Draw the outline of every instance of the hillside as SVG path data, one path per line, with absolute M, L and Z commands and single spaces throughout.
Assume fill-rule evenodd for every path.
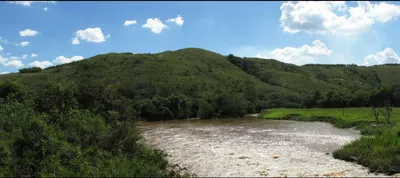
M 235 106 L 228 106 L 232 103 L 242 103 L 239 109 L 241 114 L 258 111 L 266 107 L 290 107 L 299 102 L 298 93 L 286 89 L 281 87 L 268 84 L 261 81 L 256 77 L 246 73 L 228 61 L 225 56 L 205 50 L 194 48 L 188 48 L 175 51 L 170 51 L 154 54 L 138 54 L 124 53 L 120 54 L 112 53 L 99 55 L 80 61 L 49 68 L 37 73 L 15 74 L 4 75 L 0 76 L 0 80 L 12 80 L 32 87 L 36 87 L 49 82 L 74 83 L 78 84 L 93 83 L 109 89 L 127 98 L 137 101 L 152 99 L 156 97 L 167 98 L 171 96 L 183 95 L 189 98 L 193 112 L 189 116 L 196 116 L 201 103 L 208 106 L 203 106 L 212 110 L 216 109 L 215 113 L 220 116 L 224 115 L 224 106 L 235 110 L 239 108 Z
M 246 72 L 257 77 L 262 81 L 269 84 L 282 87 L 299 92 L 311 92 L 314 88 L 321 91 L 336 90 L 345 90 L 349 91 L 366 90 L 370 90 L 374 88 L 379 88 L 386 85 L 393 85 L 400 84 L 400 80 L 396 79 L 395 74 L 400 73 L 400 66 L 394 65 L 386 65 L 367 67 L 352 65 L 324 65 L 320 64 L 316 65 L 311 64 L 302 66 L 298 66 L 291 64 L 284 63 L 271 59 L 243 58 L 239 58 L 235 57 L 232 62 Z
M 35 88 L 54 83 L 85 85 L 93 85 L 100 86 L 115 94 L 129 99 L 134 102 L 134 107 L 142 118 L 150 119 L 180 118 L 200 116 L 204 118 L 242 115 L 246 113 L 259 111 L 264 108 L 285 107 L 309 107 L 313 105 L 323 105 L 327 107 L 360 106 L 372 105 L 373 98 L 379 98 L 382 94 L 381 90 L 390 91 L 388 98 L 398 100 L 391 95 L 399 89 L 395 87 L 386 88 L 390 85 L 399 85 L 400 83 L 395 74 L 399 73 L 400 65 L 385 65 L 369 67 L 364 67 L 353 65 L 310 65 L 298 66 L 281 62 L 271 59 L 242 58 L 231 55 L 226 56 L 198 48 L 186 48 L 180 50 L 151 54 L 113 53 L 97 55 L 84 60 L 62 65 L 51 67 L 36 73 L 17 73 L 5 75 L 0 75 L 0 80 L 11 80 Z M 174 100 L 185 101 L 188 105 L 185 112 L 179 114 L 171 110 Z M 179 104 L 175 110 L 183 110 Z

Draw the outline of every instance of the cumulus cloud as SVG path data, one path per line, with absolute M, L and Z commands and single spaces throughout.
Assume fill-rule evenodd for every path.
M 48 7 L 46 7 L 42 9 L 45 11 L 48 11 Z
M 158 34 L 162 32 L 166 27 L 167 29 L 167 26 L 161 22 L 162 21 L 157 18 L 151 19 L 153 18 L 149 18 L 148 20 L 147 18 L 146 24 L 142 25 L 143 28 L 146 28 L 151 29 L 152 32 Z
M 29 64 L 29 66 L 35 67 L 39 67 L 43 69 L 53 65 L 54 64 L 49 61 L 35 61 Z
M 176 23 L 176 24 L 181 26 L 182 24 L 183 26 L 184 21 L 182 17 L 179 15 L 175 18 L 172 18 L 167 20 L 167 22 L 172 22 Z
M 33 53 L 31 54 L 31 58 L 33 58 L 37 57 L 37 54 Z
M 96 43 L 100 43 L 106 41 L 106 37 L 103 35 L 102 30 L 98 27 L 94 28 L 88 28 L 84 30 L 79 30 L 75 33 L 76 35 L 77 36 L 72 39 L 72 44 L 80 44 L 80 41 L 78 40 L 83 40 L 89 42 Z M 109 38 L 109 35 L 108 36 Z
M 279 60 L 283 62 L 290 63 L 298 64 L 311 63 L 315 62 L 316 59 L 321 56 L 329 56 L 334 52 L 328 48 L 325 44 L 318 40 L 316 40 L 312 42 L 313 44 L 312 46 L 306 45 L 304 45 L 300 47 L 286 47 L 282 49 L 278 48 L 277 48 L 271 51 L 269 55 L 265 55 L 257 54 L 256 57 L 261 58 L 271 58 Z
M 23 37 L 26 36 L 34 36 L 38 34 L 38 31 L 33 30 L 29 29 L 25 29 L 25 30 L 18 32 L 21 34 L 19 35 Z
M 377 53 L 378 54 L 371 54 L 365 57 L 363 65 L 368 65 L 366 66 L 379 64 L 394 63 L 398 63 L 400 62 L 400 58 L 394 50 L 390 48 L 387 48 L 382 51 Z
M 3 51 L 4 50 L 0 44 L 0 51 Z
M 281 5 L 281 14 L 280 21 L 284 31 L 291 33 L 296 33 L 302 31 L 310 33 L 347 35 L 350 35 L 360 31 L 369 29 L 374 23 L 379 22 L 384 23 L 400 16 L 400 6 L 386 3 L 387 2 L 383 2 L 372 4 L 367 1 L 357 2 L 357 7 L 348 7 L 344 1 L 301 1 L 296 3 L 290 2 L 286 2 Z
M 124 22 L 124 26 L 128 26 L 137 24 L 137 21 L 135 20 L 127 20 Z
M 2 64 L 7 67 L 11 67 L 20 68 L 24 66 L 25 65 L 21 62 L 23 61 L 18 60 L 10 60 L 12 61 L 8 61 Z
M 0 72 L 0 75 L 7 74 L 9 74 L 9 72 Z
M 23 47 L 28 46 L 30 43 L 27 41 L 23 41 L 25 42 L 21 42 L 20 45 Z
M 70 58 L 67 58 L 63 56 L 60 56 L 53 60 L 54 64 L 55 63 L 61 64 L 68 63 L 81 60 L 85 59 L 82 57 L 84 56 L 74 56 Z
M 31 6 L 32 3 L 51 3 L 55 4 L 56 1 L 8 1 L 8 3 L 17 4 L 25 6 Z

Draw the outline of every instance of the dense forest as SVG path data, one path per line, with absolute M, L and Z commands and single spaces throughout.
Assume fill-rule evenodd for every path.
M 171 175 L 166 169 L 167 163 L 162 152 L 148 148 L 138 142 L 140 136 L 135 126 L 133 113 L 128 100 L 110 95 L 104 88 L 89 84 L 79 85 L 69 85 L 47 84 L 45 89 L 34 91 L 13 82 L 1 82 L 0 90 L 0 176 L 34 177 L 43 176 L 111 176 L 166 176 Z
M 232 117 L 240 117 L 248 113 L 253 113 L 269 108 L 298 108 L 321 107 L 332 108 L 351 107 L 382 106 L 387 100 L 394 106 L 400 106 L 400 80 L 395 78 L 400 72 L 398 65 L 386 65 L 367 67 L 352 65 L 309 65 L 299 66 L 284 63 L 271 59 L 242 58 L 231 55 L 224 56 L 213 52 L 195 48 L 184 49 L 153 54 L 112 53 L 98 55 L 84 60 L 51 67 L 43 70 L 36 68 L 21 69 L 18 73 L 0 75 L 0 130 L 2 139 L 0 141 L 0 175 L 5 176 L 164 176 L 170 174 L 166 169 L 167 163 L 163 157 L 163 153 L 138 143 L 140 136 L 135 126 L 135 121 L 140 120 L 152 121 L 198 117 L 202 119 Z

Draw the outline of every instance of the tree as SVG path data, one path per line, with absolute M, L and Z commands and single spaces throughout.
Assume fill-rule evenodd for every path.
M 203 100 L 200 100 L 199 103 L 198 115 L 200 118 L 201 119 L 208 119 L 212 118 L 215 114 L 214 113 L 214 109 L 212 105 L 207 102 Z
M 379 116 L 380 110 L 379 112 L 378 108 L 374 107 L 372 107 L 372 111 L 375 118 L 376 122 L 379 122 Z
M 3 101 L 8 102 L 16 101 L 21 102 L 27 97 L 27 92 L 26 88 L 14 82 L 9 81 L 5 81 L 0 83 L 0 98 L 4 99 L 3 100 Z
M 392 114 L 392 108 L 390 104 L 390 100 L 385 100 L 384 107 L 385 108 L 381 109 L 381 112 L 383 116 L 384 116 L 387 123 L 387 124 L 391 124 L 391 119 L 390 121 Z

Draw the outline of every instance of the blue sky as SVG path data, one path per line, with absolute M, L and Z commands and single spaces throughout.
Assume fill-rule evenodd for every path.
M 17 71 L 21 68 L 34 66 L 47 67 L 51 65 L 79 60 L 99 54 L 114 52 L 151 53 L 190 47 L 202 48 L 226 55 L 230 53 L 238 56 L 272 58 L 285 62 L 300 65 L 307 63 L 350 63 L 365 65 L 400 62 L 400 58 L 397 54 L 400 50 L 398 30 L 400 26 L 400 2 L 259 2 L 49 2 L 26 2 L 0 2 L 0 20 L 2 24 L 0 31 L 0 73 Z M 125 21 L 137 22 L 128 26 L 124 25 Z

